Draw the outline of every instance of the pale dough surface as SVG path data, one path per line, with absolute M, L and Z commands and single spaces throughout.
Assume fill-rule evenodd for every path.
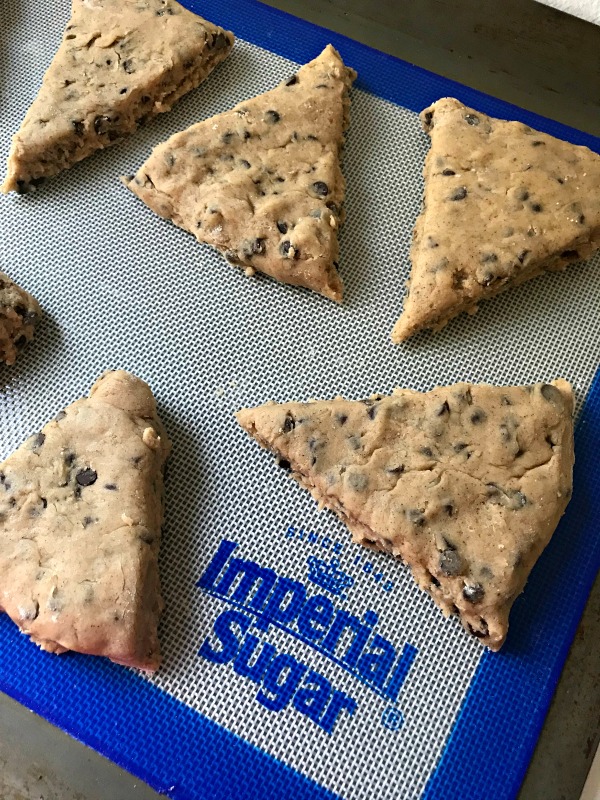
M 432 144 L 424 165 L 424 205 L 415 227 L 411 252 L 412 267 L 403 311 L 391 334 L 396 343 L 424 328 L 439 329 L 462 311 L 475 312 L 479 302 L 547 271 L 561 270 L 571 263 L 589 257 L 600 245 L 600 156 L 587 149 L 541 133 L 521 123 L 499 120 L 466 107 L 453 98 L 442 99 L 423 111 L 420 118 Z
M 337 51 L 329 45 L 320 56 L 298 70 L 275 89 L 246 101 L 224 113 L 195 124 L 158 146 L 134 176 L 123 179 L 125 184 L 155 212 L 192 233 L 200 241 L 219 249 L 231 263 L 242 267 L 251 275 L 257 270 L 285 283 L 307 287 L 339 302 L 342 297 L 342 284 L 338 271 L 338 230 L 342 221 L 345 184 L 340 165 L 343 137 L 349 121 L 349 88 L 356 74 L 344 65 Z
M 163 513 L 163 468 L 171 445 L 159 419 L 151 390 L 143 381 L 124 371 L 107 372 L 93 385 L 89 396 L 72 403 L 0 465 L 0 606 L 25 633 L 45 650 L 58 653 L 69 650 L 107 657 L 116 662 L 152 671 L 158 667 L 160 659 L 157 625 L 162 606 L 157 562 Z
M 229 53 L 233 45 L 233 35 L 192 13 L 173 0 L 72 0 L 72 14 L 56 54 L 44 77 L 42 85 L 13 141 L 8 162 L 8 172 L 2 191 L 25 192 L 46 178 L 55 175 L 96 151 L 114 143 L 156 114 L 168 111 L 181 96 L 200 84 Z
M 465 627 L 491 649 L 498 650 L 506 638 L 510 607 L 524 586 L 531 569 L 553 533 L 571 495 L 573 458 L 573 392 L 566 380 L 518 388 L 460 383 L 423 393 L 398 388 L 392 396 L 376 396 L 364 401 L 335 400 L 297 403 L 270 404 L 237 412 L 238 423 L 261 444 L 276 454 L 280 463 L 323 505 L 333 510 L 347 525 L 357 542 L 395 554 L 409 565 L 418 584 L 427 591 L 446 614 L 458 613 Z

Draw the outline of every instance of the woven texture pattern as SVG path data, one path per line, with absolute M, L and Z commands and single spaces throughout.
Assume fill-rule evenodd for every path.
M 581 405 L 600 359 L 600 258 L 573 266 L 563 274 L 545 276 L 483 305 L 477 316 L 456 319 L 442 333 L 419 335 L 401 347 L 391 345 L 388 334 L 401 309 L 412 228 L 422 198 L 421 170 L 428 143 L 415 113 L 355 88 L 344 165 L 348 188 L 340 261 L 346 301 L 341 307 L 313 294 L 257 277 L 250 279 L 182 231 L 158 218 L 120 185 L 117 176 L 134 172 L 155 145 L 176 131 L 269 88 L 295 71 L 296 64 L 239 39 L 232 56 L 199 88 L 126 141 L 84 161 L 29 196 L 3 198 L 0 207 L 0 268 L 37 297 L 45 314 L 35 339 L 14 368 L 0 373 L 0 456 L 4 458 L 64 405 L 86 392 L 102 369 L 129 368 L 151 385 L 174 446 L 167 477 L 167 519 L 161 553 L 161 572 L 166 609 L 160 629 L 165 664 L 151 681 L 160 689 L 345 798 L 418 798 L 434 769 L 483 652 L 454 620 L 445 620 L 402 565 L 351 546 L 346 528 L 330 515 L 319 513 L 308 495 L 286 478 L 238 427 L 232 417 L 235 409 L 267 401 L 343 395 L 355 399 L 401 386 L 423 389 L 460 380 L 515 384 L 563 377 L 573 382 Z M 304 584 L 309 595 L 326 592 L 307 581 L 309 556 L 329 560 L 335 555 L 354 583 L 344 600 L 330 599 L 359 618 L 372 609 L 379 615 L 377 630 L 400 651 L 406 642 L 418 651 L 392 712 L 390 704 L 318 651 L 276 627 L 261 636 L 281 653 L 289 653 L 357 701 L 355 714 L 342 714 L 330 736 L 290 705 L 277 713 L 256 702 L 257 684 L 235 673 L 230 664 L 212 664 L 197 652 L 228 604 L 195 586 L 224 538 L 238 543 L 237 555 Z M 0 34 L 0 163 L 5 161 L 12 135 L 36 92 L 68 16 L 68 2 L 50 2 L 42 25 L 36 5 L 6 0 Z M 103 746 L 90 719 L 81 737 Z M 122 669 L 123 692 L 138 678 Z M 139 773 L 151 772 L 151 754 L 136 766 Z M 111 749 L 127 751 L 125 740 Z M 104 710 L 110 716 L 111 696 Z

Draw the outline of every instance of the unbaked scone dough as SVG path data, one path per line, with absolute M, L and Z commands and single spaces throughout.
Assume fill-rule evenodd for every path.
M 424 393 L 398 388 L 392 396 L 376 396 L 364 401 L 333 400 L 304 403 L 269 404 L 237 413 L 241 426 L 263 446 L 275 453 L 281 465 L 323 505 L 333 510 L 348 526 L 355 541 L 393 554 L 406 561 L 419 585 L 429 593 L 446 614 L 458 614 L 466 629 L 495 651 L 505 642 L 511 605 L 522 589 L 532 568 L 553 533 L 571 495 L 573 456 L 573 392 L 567 381 L 559 380 L 550 383 L 519 387 L 499 387 L 461 383 Z
M 411 251 L 412 268 L 402 314 L 392 331 L 392 340 L 398 343 L 424 328 L 439 329 L 463 311 L 474 313 L 480 301 L 547 271 L 558 271 L 575 261 L 585 259 L 600 247 L 600 156 L 587 148 L 574 145 L 534 130 L 519 122 L 505 122 L 466 107 L 453 98 L 441 99 L 421 113 L 421 121 L 432 142 L 424 167 L 424 207 L 416 223 Z
M 93 386 L 88 396 L 67 407 L 0 465 L 0 607 L 43 650 L 59 653 L 69 650 L 108 657 L 115 662 L 154 671 L 160 663 L 157 623 L 162 608 L 157 561 L 163 513 L 163 468 L 171 445 L 157 414 L 155 401 L 148 384 L 124 371 L 105 373 Z
M 174 0 L 72 0 L 72 16 L 65 29 L 62 42 L 43 80 L 42 86 L 13 141 L 8 162 L 8 174 L 1 190 L 23 192 L 130 133 L 152 116 L 169 110 L 180 97 L 200 84 L 229 53 L 233 45 L 233 35 L 187 10 Z
M 27 292 L 16 284 L 4 273 L 0 272 L 0 360 L 8 365 L 14 364 L 20 350 L 25 344 L 33 339 L 35 325 L 40 315 L 40 308 L 36 300 Z
M 343 136 L 349 120 L 349 89 L 356 73 L 345 66 L 336 50 L 328 45 L 319 57 L 302 67 L 273 90 L 241 103 L 231 110 L 198 123 L 158 146 L 136 174 L 122 181 L 155 212 L 194 234 L 197 239 L 220 250 L 231 263 L 243 267 L 249 275 L 258 270 L 280 281 L 309 288 L 339 302 L 342 297 L 342 284 L 338 271 L 338 230 L 342 221 L 345 186 L 340 164 Z

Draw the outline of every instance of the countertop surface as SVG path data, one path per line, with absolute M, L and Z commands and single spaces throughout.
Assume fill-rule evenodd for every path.
M 600 135 L 600 28 L 530 0 L 418 0 L 409 4 L 387 0 L 271 0 L 270 4 L 502 99 L 596 135 Z M 151 788 L 0 693 L 0 797 L 4 800 L 148 800 L 159 796 Z M 579 800 L 600 736 L 600 580 L 597 580 L 575 639 L 518 800 Z

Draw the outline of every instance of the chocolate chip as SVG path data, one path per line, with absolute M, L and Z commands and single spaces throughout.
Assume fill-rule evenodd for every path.
M 345 414 L 337 413 L 336 418 L 337 422 L 342 426 L 347 422 L 348 418 L 349 417 Z
M 439 565 L 440 570 L 447 576 L 459 576 L 463 570 L 463 560 L 459 554 L 453 549 L 447 549 L 440 554 Z
M 117 485 L 113 483 L 108 483 L 104 485 L 104 487 L 105 489 L 111 491 L 117 491 L 118 489 Z
M 67 466 L 71 466 L 74 462 L 75 458 L 75 454 L 71 453 L 72 452 L 68 452 L 64 454 L 64 459 L 65 463 Z
M 282 242 L 279 248 L 281 255 L 287 258 L 290 257 L 290 250 L 294 251 L 293 252 L 293 259 L 298 258 L 299 252 L 296 248 L 294 248 L 289 240 L 284 240 L 286 241 Z
M 85 469 L 81 470 L 77 473 L 76 478 L 77 484 L 84 487 L 89 486 L 95 483 L 97 479 L 97 472 L 90 468 Z
M 532 203 L 530 206 L 531 210 L 535 213 L 539 213 L 543 210 L 543 206 L 539 203 L 535 202 L 537 203 Z
M 268 110 L 265 114 L 265 121 L 269 124 L 275 124 L 279 122 L 281 118 L 279 113 L 274 110 Z
M 486 621 L 482 618 L 480 618 L 480 629 L 476 629 L 469 623 L 467 623 L 469 632 L 474 636 L 478 638 L 486 638 L 489 634 L 489 628 Z
M 242 249 L 243 256 L 246 258 L 251 258 L 256 255 L 264 255 L 266 250 L 265 240 L 261 238 L 256 238 L 256 239 L 247 241 L 244 245 Z
M 450 200 L 455 201 L 459 201 L 464 199 L 467 195 L 467 188 L 463 186 L 456 189 L 450 196 Z
M 454 170 L 447 168 L 448 169 L 444 169 L 442 173 L 443 176 L 453 176 L 456 174 Z
M 429 111 L 425 113 L 424 117 L 424 121 L 425 129 L 427 130 L 433 127 L 433 111 Z
M 361 492 L 365 491 L 368 487 L 368 479 L 366 475 L 359 473 L 352 472 L 348 474 L 348 482 L 352 489 L 357 492 Z
M 530 252 L 530 250 L 525 249 L 519 253 L 517 257 L 519 262 L 523 264 L 527 256 Z
M 89 516 L 85 516 L 83 520 L 83 527 L 86 528 L 97 520 Z
M 295 428 L 295 421 L 293 415 L 289 412 L 287 412 L 283 424 L 282 429 L 284 433 L 288 433 Z
M 230 42 L 227 36 L 223 32 L 219 32 L 216 36 L 213 33 L 213 38 L 212 45 L 216 50 L 220 50 L 224 49 L 230 45 Z
M 222 135 L 221 139 L 223 143 L 227 145 L 231 143 L 235 135 L 233 132 L 227 132 Z
M 46 437 L 41 431 L 34 436 L 32 443 L 32 449 L 36 450 L 40 448 L 44 444 Z
M 359 450 L 361 446 L 360 437 L 357 435 L 352 435 L 348 436 L 348 443 L 352 450 Z
M 477 126 L 481 123 L 479 119 L 476 115 L 472 114 L 467 114 L 463 117 L 469 125 L 473 126 Z
M 458 453 L 464 450 L 467 446 L 467 444 L 462 442 L 454 445 L 453 448 L 454 452 Z
M 414 525 L 419 527 L 423 526 L 425 522 L 425 518 L 423 513 L 417 509 L 406 509 L 406 515 L 409 521 Z
M 512 510 L 517 510 L 527 505 L 529 501 L 523 493 L 517 490 L 509 489 L 503 489 L 493 482 L 487 485 L 487 490 L 489 502 L 496 505 L 501 505 Z
M 536 147 L 544 145 L 546 143 L 540 140 L 535 140 L 531 143 L 533 147 Z
M 453 505 L 451 503 L 447 503 L 443 505 L 443 510 L 448 516 L 452 517 L 454 513 L 455 509 Z
M 83 121 L 77 120 L 72 121 L 72 125 L 74 129 L 75 134 L 80 137 L 84 135 L 85 129 Z
M 140 101 L 142 104 L 146 104 L 150 102 L 151 98 L 147 95 L 143 95 L 140 99 Z
M 376 405 L 371 405 L 367 410 L 367 414 L 369 418 L 369 419 L 374 420 L 375 417 L 378 409 Z
M 566 250 L 561 253 L 561 258 L 572 260 L 576 260 L 579 259 L 579 254 L 577 250 Z
M 498 257 L 496 253 L 488 252 L 490 253 L 485 253 L 481 255 L 480 259 L 481 263 L 495 263 L 498 261 Z
M 294 74 L 285 82 L 285 86 L 290 86 L 294 85 L 298 82 L 298 78 L 296 74 Z
M 385 470 L 390 474 L 392 474 L 399 475 L 405 472 L 405 465 L 401 464 L 395 467 L 389 467 Z
M 447 401 L 445 401 L 436 409 L 435 414 L 438 417 L 444 416 L 443 415 L 450 412 L 450 407 Z
M 165 154 L 164 159 L 168 167 L 171 168 L 175 165 L 175 157 L 172 153 L 169 153 Z
M 329 189 L 326 183 L 322 181 L 317 181 L 312 184 L 312 189 L 314 193 L 318 196 L 323 197 L 327 196 L 329 192 Z
M 516 199 L 520 201 L 524 201 L 528 200 L 530 196 L 529 191 L 523 188 L 520 189 L 516 191 Z
M 97 135 L 102 135 L 108 132 L 108 126 L 111 122 L 110 116 L 102 115 L 97 115 L 94 121 L 94 129 Z
M 277 458 L 277 465 L 283 469 L 287 472 L 291 472 L 291 465 L 289 461 L 285 459 L 281 458 Z
M 487 418 L 487 414 L 481 409 L 476 409 L 471 415 L 470 419 L 473 424 L 479 424 L 484 423 Z
M 482 601 L 485 595 L 485 591 L 481 584 L 477 583 L 470 585 L 465 585 L 463 592 L 463 596 L 468 602 L 472 604 L 476 604 Z
M 135 68 L 133 64 L 133 60 L 131 59 L 126 59 L 123 63 L 122 65 L 124 70 L 127 74 L 131 74 L 135 72 Z
M 500 432 L 501 440 L 506 443 L 512 440 L 512 435 L 508 428 L 507 424 L 501 424 L 499 427 Z
M 433 574 L 429 573 L 428 573 L 431 584 L 435 587 L 440 587 L 440 582 Z
M 276 223 L 278 228 L 279 232 L 283 234 L 287 233 L 288 229 L 288 226 L 286 222 L 281 220 Z
M 121 89 L 119 93 L 122 95 L 126 93 L 127 93 L 128 89 L 125 87 Z
M 550 384 L 542 384 L 540 391 L 542 396 L 546 401 L 551 403 L 555 405 L 562 405 L 563 401 L 561 392 L 554 386 Z
M 427 458 L 434 458 L 433 450 L 429 447 L 426 446 L 419 449 L 419 453 L 423 455 Z

